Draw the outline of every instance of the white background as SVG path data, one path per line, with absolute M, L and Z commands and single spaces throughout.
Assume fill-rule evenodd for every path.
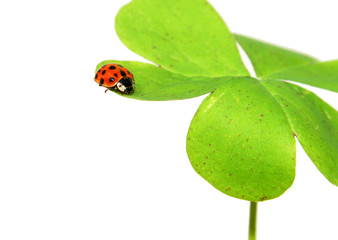
M 114 30 L 114 17 L 121 6 L 128 2 L 123 0 L 76 1 L 64 0 L 56 1 L 19 0 L 0 2 L 1 42 L 0 46 L 1 76 L 0 97 L 1 101 L 0 152 L 0 240 L 21 239 L 47 240 L 51 239 L 150 240 L 247 239 L 249 203 L 225 195 L 215 189 L 194 172 L 185 153 L 185 136 L 194 113 L 205 96 L 183 101 L 155 102 L 138 101 L 120 97 L 110 92 L 106 94 L 93 80 L 95 65 L 103 60 L 110 59 L 147 61 L 126 48 L 119 40 Z M 307 1 L 282 0 L 235 1 L 209 0 L 226 21 L 231 31 L 248 35 L 305 52 L 324 60 L 338 59 L 337 41 L 338 4 L 335 0 Z M 297 176 L 293 186 L 280 198 L 260 203 L 258 215 L 258 240 L 299 239 L 337 239 L 338 190 L 321 175 L 298 145 L 297 162 Z M 337 96 L 331 92 L 309 87 L 313 91 L 337 108 Z

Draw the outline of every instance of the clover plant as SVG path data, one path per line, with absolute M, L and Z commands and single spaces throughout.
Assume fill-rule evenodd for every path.
M 257 202 L 263 201 L 279 197 L 292 185 L 295 177 L 296 151 L 296 138 L 320 172 L 334 185 L 338 185 L 338 130 L 337 111 L 311 92 L 290 82 L 297 82 L 337 92 L 338 88 L 338 60 L 325 62 L 321 62 L 310 56 L 238 34 L 231 33 L 222 19 L 206 0 L 134 0 L 121 8 L 116 17 L 116 32 L 123 43 L 131 50 L 149 60 L 155 64 L 132 61 L 109 60 L 99 63 L 96 69 L 108 63 L 118 63 L 130 70 L 135 77 L 135 90 L 133 94 L 122 96 L 135 99 L 157 101 L 187 99 L 209 93 L 198 109 L 191 122 L 186 141 L 187 154 L 195 171 L 218 190 L 230 196 L 251 202 L 250 216 L 249 239 L 255 239 L 255 231 Z M 255 78 L 250 75 L 241 59 L 236 42 L 243 48 L 251 61 L 256 74 Z

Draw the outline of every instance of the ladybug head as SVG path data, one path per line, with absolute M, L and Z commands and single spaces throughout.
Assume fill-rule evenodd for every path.
M 124 94 L 132 94 L 133 92 L 135 83 L 133 79 L 129 77 L 124 77 L 116 84 L 115 89 L 119 92 L 123 93 Z

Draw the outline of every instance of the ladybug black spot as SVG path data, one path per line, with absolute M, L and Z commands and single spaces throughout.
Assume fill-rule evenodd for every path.
M 114 66 L 111 66 L 108 68 L 112 70 L 115 69 L 117 68 Z
M 124 78 L 126 75 L 126 73 L 124 71 L 120 71 L 121 74 Z
M 114 76 L 117 77 L 118 76 L 115 72 Z
M 109 77 L 109 81 L 112 82 L 115 80 L 112 76 L 110 79 Z
M 123 67 L 122 65 L 118 64 L 118 66 Z
M 98 75 L 96 73 L 95 78 L 96 80 L 98 76 Z
M 101 68 L 96 72 L 99 73 L 101 72 Z
M 106 64 L 101 67 L 102 68 L 103 68 L 108 64 Z
M 127 71 L 128 74 L 131 74 L 129 73 L 131 72 Z
M 101 77 L 100 84 L 102 85 L 104 83 L 104 79 L 102 78 Z
M 103 76 L 106 72 L 106 70 L 103 70 L 102 73 Z

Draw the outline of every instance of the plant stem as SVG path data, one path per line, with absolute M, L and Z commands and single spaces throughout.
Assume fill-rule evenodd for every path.
M 251 202 L 250 205 L 250 211 L 249 228 L 249 240 L 256 240 L 256 229 L 257 211 L 257 202 Z

